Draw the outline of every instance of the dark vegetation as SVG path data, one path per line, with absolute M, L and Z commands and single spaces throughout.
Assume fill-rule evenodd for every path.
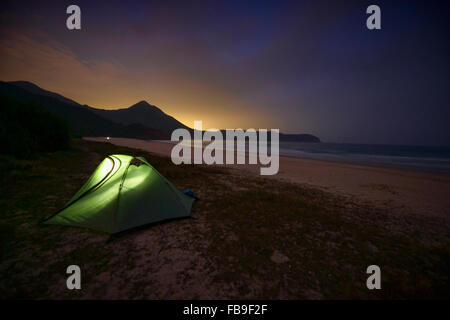
M 426 217 L 403 216 L 387 209 L 378 209 L 373 206 L 302 185 L 248 175 L 229 169 L 207 166 L 172 165 L 170 158 L 109 144 L 74 140 L 70 149 L 42 155 L 33 160 L 4 161 L 0 163 L 0 251 L 0 298 L 62 298 L 71 299 L 88 298 L 219 299 L 260 298 L 264 299 L 341 298 L 393 299 L 414 298 L 449 298 L 450 249 L 449 245 L 448 222 Z M 104 156 L 116 153 L 142 155 L 158 170 L 181 190 L 191 188 L 201 200 L 195 203 L 192 214 L 197 218 L 172 221 L 140 228 L 108 241 L 108 235 L 84 229 L 38 224 L 42 218 L 62 207 L 87 179 Z M 382 267 L 382 290 L 366 290 L 366 268 L 374 263 Z M 82 272 L 82 290 L 66 290 L 66 267 L 71 264 L 80 265 Z
M 42 152 L 50 152 L 67 149 L 69 147 L 70 137 L 68 127 L 65 121 L 47 111 L 44 107 L 32 102 L 26 102 L 22 103 L 16 100 L 0 95 L 0 154 L 23 158 L 28 158 Z

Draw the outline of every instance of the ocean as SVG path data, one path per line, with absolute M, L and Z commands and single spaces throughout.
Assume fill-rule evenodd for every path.
M 442 172 L 450 173 L 450 147 L 424 146 L 381 145 L 361 144 L 329 143 L 310 143 L 288 142 L 280 142 L 280 155 L 291 156 L 295 157 L 333 161 L 375 166 L 403 168 Z
M 279 144 L 279 151 L 280 155 L 302 158 L 332 161 L 365 165 L 385 167 L 415 169 L 415 170 L 439 172 L 450 173 L 450 147 L 444 146 L 422 146 L 400 145 L 357 144 L 339 143 L 317 143 L 285 142 L 281 141 Z M 183 144 L 190 145 L 194 140 L 185 140 Z M 202 141 L 204 146 L 208 145 L 210 141 Z M 248 143 L 245 149 L 248 150 Z

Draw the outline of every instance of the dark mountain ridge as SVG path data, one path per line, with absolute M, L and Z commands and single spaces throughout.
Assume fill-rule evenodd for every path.
M 90 108 L 91 111 L 98 115 L 117 123 L 128 125 L 135 123 L 139 123 L 151 128 L 161 131 L 170 137 L 173 131 L 178 128 L 191 129 L 174 118 L 166 114 L 159 108 L 144 101 L 141 101 L 128 108 L 113 110 Z
M 9 98 L 21 102 L 33 102 L 43 107 L 53 114 L 67 121 L 72 134 L 83 136 L 110 136 L 145 139 L 166 139 L 169 137 L 161 132 L 145 126 L 141 124 L 126 125 L 122 125 L 102 117 L 81 106 L 75 102 L 68 103 L 66 98 L 59 95 L 55 96 L 50 92 L 44 91 L 44 93 L 39 93 L 40 87 L 32 87 L 31 91 L 25 88 L 21 85 L 19 86 L 4 82 L 0 82 L 0 96 Z
M 30 82 L 26 81 L 15 81 L 7 83 L 17 86 L 30 92 L 34 94 L 36 94 L 51 97 L 61 101 L 62 102 L 73 105 L 79 106 L 80 105 L 76 102 L 61 95 L 60 94 L 45 90 L 34 84 Z
M 188 129 L 193 135 L 193 130 L 166 113 L 156 106 L 152 105 L 145 101 L 141 101 L 127 108 L 112 110 L 94 108 L 87 105 L 82 105 L 61 95 L 41 88 L 33 83 L 25 81 L 4 82 L 0 81 L 0 94 L 23 102 L 30 101 L 40 104 L 56 115 L 67 120 L 73 133 L 83 136 L 111 136 L 144 139 L 156 139 L 161 140 L 170 139 L 173 130 L 180 128 Z M 311 142 L 320 142 L 320 139 L 313 135 L 309 134 L 287 134 L 279 133 L 280 141 Z

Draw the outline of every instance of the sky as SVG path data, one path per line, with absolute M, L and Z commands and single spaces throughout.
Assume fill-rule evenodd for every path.
M 128 107 L 144 99 L 192 128 L 194 120 L 203 120 L 203 128 L 277 128 L 286 133 L 311 133 L 328 142 L 433 145 L 450 145 L 449 76 L 449 56 L 450 5 L 443 1 L 273 1 L 79 1 L 13 1 L 3 0 L 0 5 L 0 81 L 26 80 L 79 102 L 96 108 L 113 109 Z M 375 3 L 381 7 L 381 30 L 368 30 L 366 26 L 366 7 Z M 76 3 L 81 9 L 81 30 L 68 30 L 66 26 L 66 7 Z

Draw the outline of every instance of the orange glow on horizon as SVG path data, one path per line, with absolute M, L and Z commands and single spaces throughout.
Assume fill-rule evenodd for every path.
M 99 61 L 88 64 L 80 59 L 68 48 L 56 43 L 46 43 L 21 33 L 11 32 L 6 32 L 2 41 L 7 41 L 7 45 L 0 46 L 1 65 L 0 72 L 0 81 L 29 81 L 46 90 L 58 93 L 83 105 L 109 110 L 127 108 L 142 100 L 156 106 L 166 113 L 189 127 L 193 127 L 194 120 L 202 120 L 204 129 L 245 128 L 273 128 L 274 124 L 270 125 L 269 118 L 239 100 L 229 92 L 206 81 L 200 81 L 183 74 L 179 74 L 176 70 L 169 70 L 161 74 L 141 72 L 131 72 L 117 62 L 107 61 Z

